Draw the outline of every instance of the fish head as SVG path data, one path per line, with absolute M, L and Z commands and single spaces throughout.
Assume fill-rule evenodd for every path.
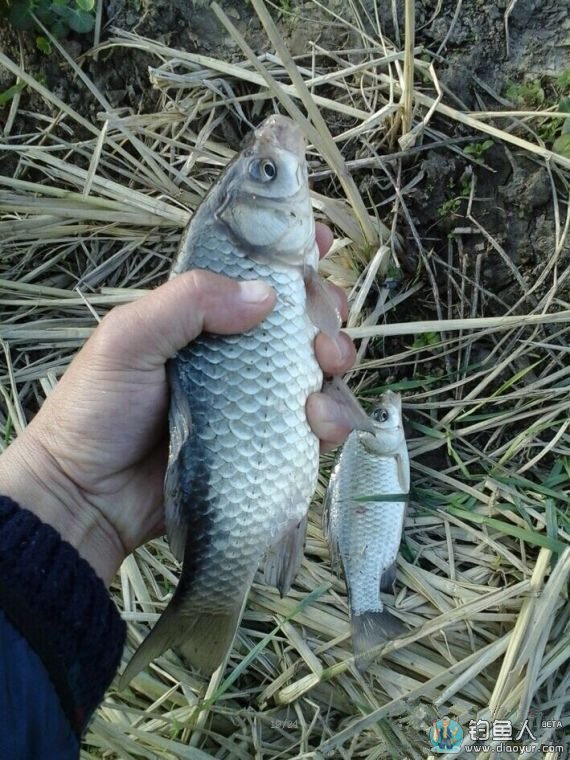
M 370 415 L 375 430 L 374 434 L 363 432 L 359 433 L 362 444 L 371 452 L 381 455 L 389 455 L 397 451 L 405 441 L 401 409 L 401 399 L 400 395 L 391 391 L 387 391 L 381 396 L 379 401 L 375 406 Z
M 299 126 L 289 118 L 281 115 L 271 115 L 253 131 L 227 173 L 222 205 L 216 216 L 222 220 L 245 253 L 259 259 L 294 265 L 305 264 L 315 248 L 315 229 L 309 190 L 304 136 Z

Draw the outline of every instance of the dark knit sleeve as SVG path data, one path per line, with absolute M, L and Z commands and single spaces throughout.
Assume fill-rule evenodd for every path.
M 0 607 L 15 630 L 24 638 L 43 664 L 61 707 L 76 737 L 80 737 L 91 715 L 101 700 L 119 665 L 125 639 L 125 626 L 103 583 L 88 563 L 50 526 L 44 523 L 31 512 L 20 507 L 9 498 L 0 497 Z M 11 657 L 9 652 L 3 650 L 0 654 L 0 668 L 3 658 Z

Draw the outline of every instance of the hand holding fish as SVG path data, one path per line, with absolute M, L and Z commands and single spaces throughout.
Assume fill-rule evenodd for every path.
M 260 323 L 276 304 L 273 290 L 262 282 L 238 282 L 204 271 L 189 271 L 134 302 L 114 309 L 103 321 L 70 366 L 33 421 L 0 458 L 0 491 L 37 513 L 42 520 L 51 524 L 88 560 L 102 579 L 108 584 L 124 558 L 138 546 L 163 532 L 163 486 L 167 457 L 167 425 L 168 390 L 165 369 L 166 360 L 204 331 L 226 335 L 246 331 Z M 310 427 L 326 446 L 341 443 L 348 431 L 331 398 L 315 393 L 308 399 L 307 412 Z M 344 373 L 354 361 L 354 346 L 342 332 L 335 340 L 321 333 L 315 340 L 315 355 L 324 373 Z M 333 234 L 323 225 L 317 225 L 317 242 L 322 256 L 330 246 Z M 344 319 L 346 315 L 346 301 L 340 290 L 332 290 Z

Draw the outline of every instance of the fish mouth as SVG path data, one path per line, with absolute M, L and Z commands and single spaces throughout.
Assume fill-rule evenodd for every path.
M 390 390 L 386 390 L 382 395 L 379 402 L 378 406 L 387 405 L 391 405 L 396 407 L 400 412 L 401 408 L 401 398 L 400 394 Z
M 304 136 L 298 124 L 288 117 L 278 114 L 274 114 L 265 119 L 255 131 L 255 135 L 256 141 L 264 142 L 282 149 L 294 154 L 298 159 L 303 160 L 305 156 L 305 151 L 306 145 Z

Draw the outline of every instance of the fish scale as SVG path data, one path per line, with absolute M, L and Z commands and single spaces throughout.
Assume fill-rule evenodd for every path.
M 239 336 L 199 338 L 176 356 L 176 364 L 181 386 L 188 399 L 195 429 L 190 445 L 195 453 L 216 462 L 215 476 L 211 481 L 207 499 L 199 505 L 199 512 L 210 517 L 212 541 L 192 547 L 201 559 L 201 569 L 190 578 L 192 610 L 212 609 L 212 605 L 235 604 L 236 595 L 249 585 L 264 551 L 277 541 L 286 528 L 302 519 L 307 509 L 300 495 L 314 492 L 318 468 L 318 441 L 308 426 L 305 411 L 306 397 L 321 386 L 322 374 L 314 356 L 312 345 L 316 330 L 306 316 L 303 276 L 295 270 L 278 271 L 243 258 L 222 239 L 214 251 L 201 249 L 198 241 L 194 249 L 193 263 L 195 268 L 206 268 L 239 279 L 264 279 L 276 290 L 277 306 L 260 327 Z M 223 568 L 229 558 L 232 566 Z

